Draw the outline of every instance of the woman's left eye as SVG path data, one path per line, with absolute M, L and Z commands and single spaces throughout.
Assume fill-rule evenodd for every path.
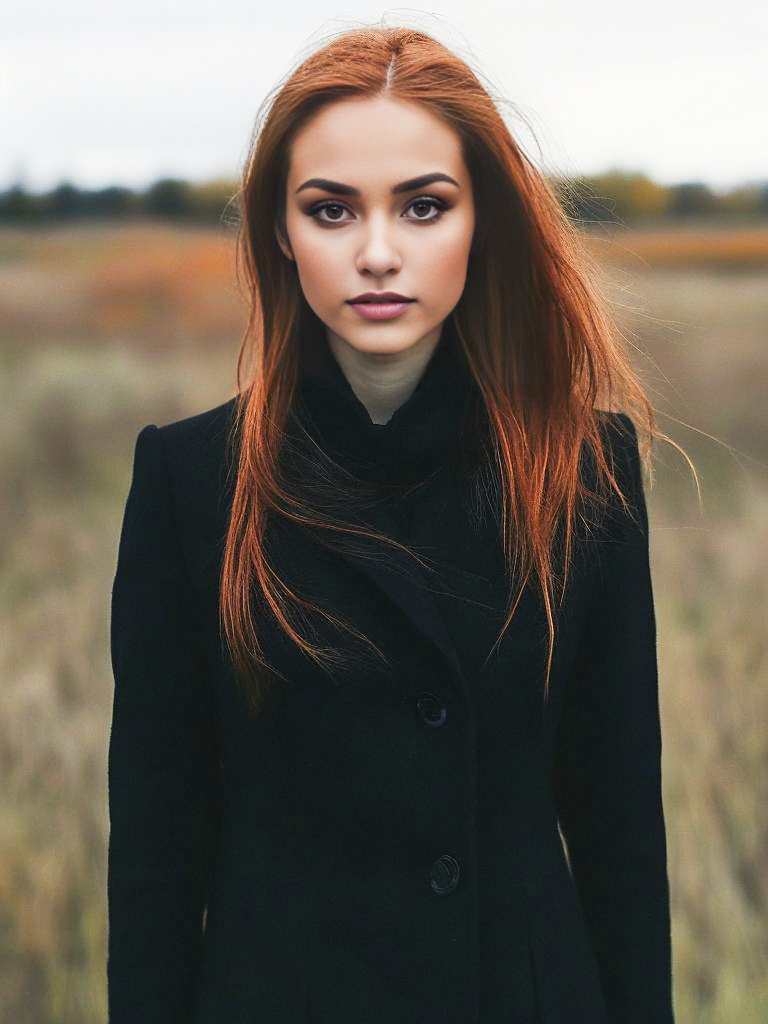
M 408 209 L 415 206 L 421 206 L 434 207 L 437 211 L 436 215 L 428 218 L 418 216 L 411 219 L 429 224 L 438 221 L 449 204 L 435 197 L 421 197 L 413 200 L 409 205 Z M 343 211 L 347 208 L 338 202 L 325 201 L 312 207 L 307 211 L 308 215 L 314 218 L 320 224 L 343 223 L 339 218 L 320 219 L 318 215 L 321 211 L 330 209 Z

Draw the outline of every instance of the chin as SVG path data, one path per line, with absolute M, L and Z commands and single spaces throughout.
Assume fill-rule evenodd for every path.
M 388 354 L 406 351 L 420 343 L 425 338 L 423 334 L 405 336 L 397 335 L 393 332 L 387 337 L 384 332 L 378 330 L 365 337 L 352 337 L 347 334 L 336 334 L 339 341 L 358 351 L 370 354 Z
M 351 330 L 348 323 L 336 326 L 330 321 L 325 322 L 326 332 L 330 338 L 335 338 L 337 344 L 344 344 L 358 351 L 368 353 L 393 353 L 405 351 L 422 344 L 429 344 L 430 339 L 439 338 L 444 321 L 440 320 L 436 324 L 414 328 L 413 324 L 407 325 L 394 322 L 374 322 L 357 326 Z

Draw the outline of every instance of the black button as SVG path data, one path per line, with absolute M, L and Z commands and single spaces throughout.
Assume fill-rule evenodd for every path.
M 460 870 L 458 861 L 451 854 L 444 854 L 435 861 L 431 868 L 430 879 L 431 888 L 438 894 L 445 894 L 450 892 L 458 885 Z
M 432 727 L 438 727 L 443 725 L 446 720 L 447 714 L 447 709 L 434 694 L 426 693 L 420 696 L 417 701 L 417 707 L 419 715 L 426 724 Z

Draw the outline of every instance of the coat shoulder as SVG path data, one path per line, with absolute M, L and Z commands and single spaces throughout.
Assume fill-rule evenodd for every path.
M 630 416 L 622 412 L 610 412 L 599 410 L 598 420 L 607 462 L 627 501 L 626 507 L 612 488 L 607 493 L 607 506 L 604 510 L 605 518 L 604 522 L 610 533 L 615 529 L 624 540 L 627 528 L 634 534 L 637 529 L 644 537 L 648 531 L 647 509 L 643 479 L 643 469 L 636 426 Z M 594 459 L 590 470 L 594 474 Z
M 158 427 L 170 456 L 182 456 L 199 452 L 200 445 L 215 445 L 226 440 L 233 421 L 237 398 L 236 396 L 216 406 L 180 419 L 163 424 Z
M 233 459 L 232 434 L 237 398 L 233 397 L 225 402 L 211 408 L 180 419 L 163 424 L 158 427 L 170 474 L 177 488 L 184 492 L 194 505 L 195 497 L 215 489 L 221 495 Z
M 612 451 L 620 450 L 632 452 L 633 447 L 637 447 L 638 439 L 637 430 L 633 421 L 628 414 L 621 412 L 616 412 L 604 410 L 597 410 L 598 424 L 603 437 Z
M 231 443 L 237 396 L 216 406 L 177 420 L 157 425 L 165 460 L 178 529 L 191 566 L 201 562 L 206 567 L 219 549 L 226 533 L 237 455 Z
M 598 427 L 605 456 L 614 473 L 618 473 L 622 484 L 628 484 L 631 488 L 635 485 L 640 463 L 637 428 L 627 413 L 602 410 L 596 410 Z M 586 468 L 590 484 L 594 484 L 596 466 L 594 453 L 590 447 L 585 450 Z

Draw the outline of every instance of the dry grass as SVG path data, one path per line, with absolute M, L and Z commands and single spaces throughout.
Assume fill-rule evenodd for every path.
M 597 256 L 603 261 L 633 267 L 668 267 L 694 269 L 768 269 L 768 225 L 759 224 L 735 228 L 698 227 L 694 225 L 689 227 L 617 230 L 605 238 L 594 234 L 590 234 L 590 244 Z
M 27 235 L 0 232 L 0 389 L 5 414 L 0 446 L 5 498 L 0 507 L 1 561 L 0 604 L 5 633 L 0 662 L 4 684 L 0 732 L 0 906 L 2 910 L 0 1024 L 88 1024 L 105 1019 L 104 959 L 105 949 L 106 756 L 112 688 L 108 651 L 109 593 L 135 435 L 146 422 L 162 423 L 215 405 L 234 393 L 234 365 L 245 312 L 232 278 L 230 241 L 220 233 L 143 227 L 123 230 L 95 229 Z M 620 310 L 626 336 L 666 429 L 692 455 L 700 473 L 705 508 L 700 511 L 690 473 L 672 448 L 659 447 L 655 486 L 647 486 L 658 631 L 678 1024 L 757 1024 L 768 1018 L 768 990 L 764 967 L 768 950 L 768 792 L 768 700 L 765 617 L 768 600 L 768 484 L 765 474 L 768 426 L 764 412 L 768 271 L 756 267 L 726 272 L 687 263 L 666 267 L 646 238 L 623 236 L 624 249 L 646 253 L 644 266 L 604 259 L 605 285 Z M 728 249 L 703 233 L 709 253 Z
M 30 234 L 13 231 L 0 244 L 0 340 L 13 348 L 31 335 L 51 340 L 102 345 L 107 338 L 130 338 L 132 346 L 166 349 L 191 345 L 206 347 L 235 336 L 244 322 L 245 305 L 236 288 L 232 240 L 226 232 L 192 228 L 176 229 L 150 223 L 114 228 L 85 224 L 65 230 L 43 230 Z

